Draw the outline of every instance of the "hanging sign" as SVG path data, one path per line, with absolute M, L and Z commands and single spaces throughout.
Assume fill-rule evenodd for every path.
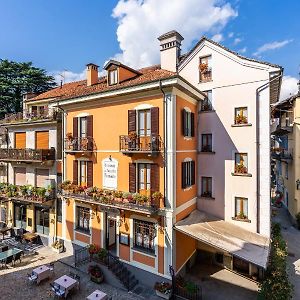
M 118 173 L 117 175 L 118 169 L 118 161 L 114 159 L 110 158 L 107 158 L 102 161 L 103 179 L 103 188 L 112 189 L 117 189 L 117 185 Z

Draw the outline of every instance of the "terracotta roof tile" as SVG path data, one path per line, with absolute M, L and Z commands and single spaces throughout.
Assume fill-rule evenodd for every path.
M 122 82 L 119 84 L 108 87 L 106 77 L 99 78 L 98 83 L 91 86 L 86 86 L 86 80 L 79 81 L 67 83 L 62 86 L 63 87 L 58 87 L 43 93 L 29 100 L 31 101 L 38 100 L 55 98 L 57 100 L 67 99 L 90 95 L 96 93 L 100 93 L 106 91 L 121 89 L 121 88 L 138 85 L 157 80 L 164 79 L 172 77 L 176 75 L 176 73 L 161 69 L 159 65 L 155 65 L 137 70 L 142 74 L 135 77 Z

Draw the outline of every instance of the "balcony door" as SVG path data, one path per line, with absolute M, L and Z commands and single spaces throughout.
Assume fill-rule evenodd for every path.
M 140 194 L 149 196 L 151 192 L 151 166 L 150 164 L 140 163 L 142 164 L 138 164 L 138 191 Z
M 140 145 L 140 149 L 143 150 L 148 150 L 151 140 L 151 113 L 150 109 L 146 109 L 148 110 L 139 110 L 138 113 L 138 133 Z
M 79 161 L 79 185 L 82 186 L 87 186 L 87 161 Z
M 87 117 L 80 117 L 79 120 L 79 137 L 84 138 L 88 137 L 87 136 Z

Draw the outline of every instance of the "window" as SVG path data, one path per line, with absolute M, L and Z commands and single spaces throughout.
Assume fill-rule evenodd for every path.
M 150 109 L 148 110 L 139 110 L 138 113 L 138 133 L 139 137 L 149 137 L 151 134 L 151 113 Z
M 155 252 L 154 240 L 156 235 L 156 231 L 154 223 L 149 222 L 145 221 L 139 220 L 134 219 L 134 247 L 148 252 L 153 253 Z
M 248 219 L 248 199 L 246 198 L 239 197 L 235 197 L 235 217 L 239 219 Z
M 79 161 L 79 185 L 82 186 L 87 186 L 87 161 Z
M 288 163 L 285 163 L 285 178 L 288 179 Z
M 27 181 L 26 183 L 26 168 L 24 167 L 15 167 L 14 170 L 14 184 L 17 185 L 21 186 L 22 185 L 26 185 Z
M 109 85 L 113 85 L 118 83 L 118 70 L 116 69 L 112 70 L 110 70 L 109 73 Z
M 212 134 L 202 134 L 202 138 L 201 141 L 202 139 L 201 151 L 204 152 L 212 152 Z
M 20 228 L 26 228 L 26 205 L 20 204 L 15 203 L 14 206 L 14 226 Z
M 141 194 L 146 195 L 150 195 L 151 181 L 151 166 L 152 165 L 148 164 L 140 163 L 142 164 L 138 164 L 138 192 Z
M 191 112 L 186 110 L 187 109 L 183 109 L 182 112 L 182 127 L 183 135 L 186 137 L 194 137 L 194 113 Z
M 39 233 L 47 235 L 49 235 L 49 209 L 42 208 L 38 207 L 36 207 L 35 210 L 35 216 L 36 228 L 36 232 Z
M 47 181 L 49 178 L 49 170 L 47 169 L 38 169 L 37 167 L 36 172 L 36 187 L 43 187 L 47 188 Z M 49 182 L 48 183 L 49 185 Z
M 247 107 L 238 107 L 240 108 L 235 108 L 235 117 L 234 124 L 248 124 L 248 114 Z
M 83 117 L 79 118 L 79 129 L 80 137 L 82 138 L 86 138 L 87 136 L 87 117 Z
M 199 68 L 200 80 L 198 81 L 202 82 L 206 82 L 212 80 L 212 75 L 211 60 L 211 56 L 207 56 L 205 57 L 201 57 L 200 59 Z
M 76 209 L 76 229 L 81 231 L 90 232 L 89 228 L 90 216 L 90 212 L 89 208 L 88 208 L 77 206 Z
M 202 99 L 201 106 L 201 111 L 211 111 L 213 109 L 212 106 L 212 90 L 207 90 L 209 91 L 204 91 L 204 92 L 207 96 L 203 101 Z
M 189 161 L 185 162 L 182 162 L 182 188 L 184 189 L 191 186 L 195 184 L 195 162 L 193 161 Z
M 206 197 L 211 198 L 212 196 L 212 177 L 202 177 L 201 180 L 201 186 L 202 190 L 201 191 L 201 195 L 202 197 Z
M 247 153 L 236 153 L 235 156 L 235 168 L 234 173 L 239 174 L 247 174 L 248 172 L 248 157 Z
M 62 222 L 62 201 L 61 199 L 57 199 L 57 207 L 56 211 L 57 219 L 58 222 Z

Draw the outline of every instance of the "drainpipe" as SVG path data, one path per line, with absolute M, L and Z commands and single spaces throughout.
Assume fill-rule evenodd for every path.
M 260 233 L 260 131 L 259 133 L 260 118 L 259 113 L 260 115 L 260 108 L 259 103 L 260 93 L 264 90 L 269 87 L 270 83 L 282 77 L 283 75 L 281 70 L 279 75 L 275 76 L 266 83 L 262 85 L 256 89 L 256 159 L 257 179 L 257 189 L 256 187 L 257 193 L 257 225 L 256 223 L 257 229 L 257 233 Z M 270 120 L 270 115 L 269 118 Z

